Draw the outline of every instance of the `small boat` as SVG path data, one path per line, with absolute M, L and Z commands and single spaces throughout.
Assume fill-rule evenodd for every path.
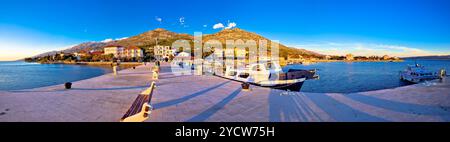
M 439 79 L 443 77 L 445 73 L 445 70 L 441 69 L 439 73 L 426 69 L 424 66 L 417 64 L 413 65 L 409 65 L 404 71 L 400 71 L 400 79 L 406 81 L 414 83 L 419 83 L 425 81 L 437 79 Z
M 283 72 L 281 66 L 275 62 L 267 61 L 268 62 L 263 62 L 247 65 L 241 69 L 235 69 L 230 67 L 226 68 L 224 75 L 216 75 L 224 78 L 245 83 L 247 83 L 259 86 L 292 91 L 300 91 L 301 88 L 305 80 L 312 79 L 318 79 L 318 76 L 316 74 L 316 70 L 311 70 L 291 69 L 286 72 Z

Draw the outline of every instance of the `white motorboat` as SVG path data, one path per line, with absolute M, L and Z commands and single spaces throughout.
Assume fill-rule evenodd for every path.
M 275 62 L 266 61 L 268 62 L 263 62 L 247 65 L 243 68 L 239 69 L 235 69 L 231 67 L 227 67 L 223 75 L 215 75 L 225 78 L 241 82 L 248 83 L 259 86 L 285 90 L 296 91 L 300 91 L 301 88 L 305 80 L 312 79 L 317 79 L 316 70 L 310 70 L 292 69 L 287 72 L 283 72 L 281 66 Z
M 443 77 L 444 75 L 445 77 L 445 69 L 444 71 L 442 68 L 440 72 L 436 72 L 426 69 L 424 66 L 417 64 L 413 65 L 409 65 L 404 71 L 400 71 L 400 79 L 406 81 L 414 83 L 419 83 L 424 81 L 438 79 Z

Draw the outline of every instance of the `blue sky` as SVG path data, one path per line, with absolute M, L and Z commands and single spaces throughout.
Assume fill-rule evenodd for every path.
M 220 31 L 222 28 L 213 29 L 214 25 L 222 23 L 226 28 L 231 22 L 239 28 L 260 34 L 273 40 L 277 40 L 286 45 L 315 51 L 323 53 L 340 55 L 350 53 L 361 55 L 377 54 L 375 55 L 389 54 L 393 56 L 425 55 L 438 54 L 450 54 L 450 1 L 446 0 L 275 0 L 260 1 L 252 0 L 203 1 L 195 0 L 186 1 L 154 0 L 38 0 L 1 0 L 0 5 L 0 60 L 10 60 L 24 57 L 47 51 L 66 48 L 79 43 L 89 41 L 99 41 L 127 37 L 157 28 L 164 28 L 172 31 L 191 34 L 195 32 L 212 33 Z

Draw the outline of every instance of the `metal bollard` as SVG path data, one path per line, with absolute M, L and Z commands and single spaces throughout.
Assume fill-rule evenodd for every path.
M 153 71 L 153 77 L 152 75 L 153 80 L 158 80 L 159 78 L 158 71 Z
M 243 91 L 250 91 L 250 84 L 246 82 L 245 82 L 241 84 Z
M 66 82 L 65 85 L 65 89 L 71 89 L 72 87 L 72 83 L 70 82 Z
M 445 69 L 441 69 L 439 72 L 439 76 L 442 80 L 442 78 L 446 77 L 446 73 Z
M 113 72 L 116 77 L 118 74 L 117 70 L 117 66 L 113 66 Z

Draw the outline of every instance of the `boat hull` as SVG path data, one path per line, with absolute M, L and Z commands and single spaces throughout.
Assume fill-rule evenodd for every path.
M 441 77 L 435 76 L 431 76 L 421 77 L 417 77 L 409 75 L 405 74 L 407 73 L 402 73 L 401 71 L 400 76 L 400 80 L 412 83 L 417 83 L 415 84 L 420 83 L 425 81 L 429 81 L 433 80 L 438 79 Z
M 438 72 L 436 72 L 429 70 L 418 64 L 414 65 L 416 66 L 408 66 L 408 68 L 403 71 L 401 71 L 399 72 L 400 80 L 406 81 L 412 83 L 419 83 L 432 80 L 439 79 L 443 78 L 445 75 L 446 74 L 444 69 L 442 69 Z
M 283 81 L 287 83 L 274 84 L 272 85 L 264 84 L 260 84 L 252 82 L 247 82 L 230 78 L 228 78 L 223 76 L 217 75 L 213 75 L 215 76 L 230 80 L 238 82 L 246 83 L 250 83 L 249 84 L 262 87 L 275 89 L 289 91 L 294 91 L 299 92 L 301 89 L 305 80 L 306 79 L 301 79 L 298 81 L 289 82 L 285 81 Z
M 297 83 L 287 84 L 272 86 L 270 86 L 270 88 L 279 89 L 279 90 L 294 91 L 298 92 L 300 91 L 302 87 L 304 82 L 295 82 Z
M 319 77 L 320 76 L 316 75 L 316 70 L 311 70 L 295 69 L 289 69 L 287 73 L 290 74 L 291 74 L 298 77 L 306 77 L 307 80 L 312 79 L 319 79 Z

